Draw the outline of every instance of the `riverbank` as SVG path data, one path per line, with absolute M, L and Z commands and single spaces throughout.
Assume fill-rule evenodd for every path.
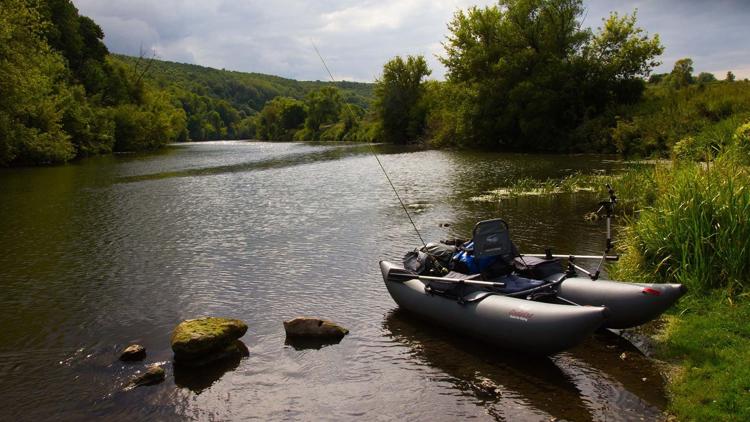
M 668 378 L 668 389 L 670 396 L 669 412 L 681 420 L 750 420 L 750 372 L 744 363 L 750 361 L 750 302 L 747 289 L 750 285 L 750 228 L 747 220 L 750 213 L 750 168 L 748 164 L 749 126 L 745 124 L 736 128 L 729 144 L 718 153 L 716 159 L 708 162 L 676 161 L 667 165 L 658 164 L 646 171 L 651 182 L 640 184 L 643 199 L 626 229 L 624 239 L 619 246 L 625 252 L 623 258 L 613 270 L 614 278 L 640 281 L 684 283 L 689 289 L 689 294 L 665 316 L 666 324 L 656 336 L 656 357 L 669 363 L 674 369 Z
M 680 420 L 717 421 L 750 420 L 750 371 L 746 364 L 750 359 L 750 327 L 747 322 L 750 317 L 750 301 L 745 297 L 732 299 L 721 292 L 714 292 L 707 295 L 689 294 L 665 317 L 666 323 L 661 332 L 655 337 L 657 346 L 656 357 L 670 364 L 674 370 L 669 374 L 667 388 L 670 399 L 668 410 Z

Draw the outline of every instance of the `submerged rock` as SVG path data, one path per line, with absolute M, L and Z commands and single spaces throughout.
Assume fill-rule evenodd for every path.
M 139 374 L 129 382 L 125 388 L 127 390 L 132 389 L 136 387 L 142 386 L 153 385 L 162 382 L 165 378 L 165 370 L 158 364 L 154 364 L 149 366 L 143 374 Z
M 350 331 L 332 322 L 324 319 L 304 317 L 299 317 L 288 321 L 283 322 L 287 337 L 328 338 L 339 339 L 345 336 Z
M 211 317 L 205 317 L 183 321 L 175 329 L 171 338 L 171 346 L 174 353 L 175 362 L 198 366 L 239 353 L 246 353 L 247 349 L 243 343 L 236 341 L 246 333 L 248 327 L 244 322 L 236 319 L 231 319 Z
M 123 361 L 134 361 L 143 360 L 146 356 L 146 350 L 143 346 L 136 344 L 132 344 L 127 347 L 122 351 L 119 359 Z

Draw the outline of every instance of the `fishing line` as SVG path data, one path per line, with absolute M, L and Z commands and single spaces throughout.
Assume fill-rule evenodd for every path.
M 398 192 L 395 186 L 392 182 L 386 170 L 371 144 L 367 143 L 370 151 L 376 160 L 403 209 L 410 222 L 423 245 L 426 249 L 426 244 L 420 233 L 409 212 Z M 324 59 L 313 41 L 311 39 L 311 43 L 316 53 L 321 61 L 331 80 L 331 82 L 336 83 L 334 78 Z M 349 103 L 345 101 L 345 103 L 349 112 L 353 117 L 353 113 Z

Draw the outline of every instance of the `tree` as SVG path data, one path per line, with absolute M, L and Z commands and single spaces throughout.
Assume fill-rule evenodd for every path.
M 582 0 L 502 0 L 498 5 L 457 12 L 449 25 L 450 33 L 444 45 L 447 54 L 441 60 L 448 70 L 448 82 L 461 86 L 468 95 L 464 95 L 462 130 L 469 138 L 466 143 L 514 149 L 558 150 L 570 148 L 571 134 L 584 120 L 600 114 L 612 103 L 637 101 L 644 89 L 642 81 L 659 62 L 655 59 L 663 51 L 658 36 L 650 37 L 635 25 L 636 15 L 611 15 L 597 34 L 581 27 L 584 10 Z
M 328 86 L 311 92 L 307 96 L 306 100 L 307 112 L 307 116 L 305 120 L 305 127 L 311 136 L 311 140 L 319 140 L 321 125 L 329 125 L 338 121 L 342 108 L 342 99 L 338 89 L 334 87 Z
M 714 82 L 717 80 L 713 73 L 705 72 L 701 72 L 697 77 L 697 81 L 700 83 L 707 83 Z
M 584 48 L 584 56 L 588 67 L 598 79 L 598 87 L 606 86 L 611 96 L 610 100 L 619 103 L 632 103 L 639 99 L 644 88 L 642 80 L 649 76 L 652 69 L 661 63 L 656 58 L 662 54 L 664 49 L 660 42 L 658 34 L 650 37 L 640 28 L 636 27 L 636 12 L 622 16 L 615 12 L 606 19 L 598 32 Z M 597 94 L 601 97 L 601 92 Z
M 432 73 L 423 56 L 408 56 L 406 60 L 399 56 L 385 63 L 382 76 L 376 81 L 375 92 L 375 110 L 382 123 L 382 133 L 385 141 L 400 144 L 405 144 L 418 138 L 423 134 L 425 123 L 426 110 L 421 106 L 420 102 L 424 93 L 424 79 Z
M 45 27 L 41 15 L 24 0 L 0 0 L 0 93 L 0 165 L 21 161 L 37 163 L 64 162 L 74 157 L 75 150 L 69 136 L 63 131 L 62 122 L 66 98 L 69 94 L 69 87 L 65 81 L 67 74 L 62 56 L 51 50 L 40 34 Z
M 673 69 L 669 76 L 671 85 L 676 88 L 682 88 L 692 84 L 694 80 L 692 75 L 693 69 L 693 60 L 689 58 L 684 58 L 675 62 Z
M 728 82 L 734 82 L 735 80 L 735 76 L 732 71 L 728 71 L 726 75 L 726 76 L 725 80 Z
M 653 73 L 649 76 L 648 80 L 648 84 L 659 84 L 666 80 L 668 76 L 668 73 L 662 73 L 656 74 L 658 73 Z
M 290 141 L 293 139 L 294 131 L 300 128 L 304 122 L 306 117 L 305 107 L 303 102 L 293 98 L 285 97 L 277 97 L 267 103 L 257 117 L 256 132 L 261 139 L 281 141 Z

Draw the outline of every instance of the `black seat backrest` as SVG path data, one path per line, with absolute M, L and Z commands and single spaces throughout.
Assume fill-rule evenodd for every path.
M 518 253 L 510 238 L 508 226 L 506 222 L 500 219 L 494 219 L 478 222 L 474 228 L 472 238 L 474 245 L 474 256 L 478 258 L 493 256 L 498 256 L 502 258 L 504 262 L 511 263 Z

